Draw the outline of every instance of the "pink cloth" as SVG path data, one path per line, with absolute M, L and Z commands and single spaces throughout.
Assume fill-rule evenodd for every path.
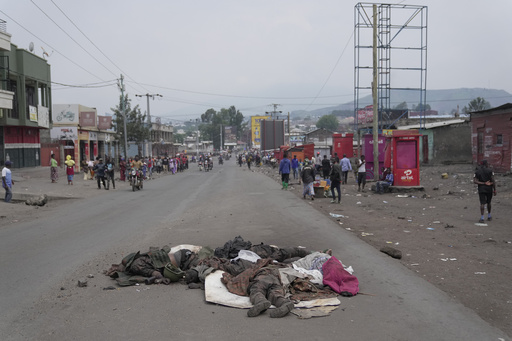
M 347 292 L 351 293 L 352 295 L 356 295 L 359 290 L 359 283 L 357 277 L 352 275 L 344 269 L 340 261 L 333 256 L 327 261 L 322 265 L 323 275 L 323 284 L 328 286 L 338 293 Z

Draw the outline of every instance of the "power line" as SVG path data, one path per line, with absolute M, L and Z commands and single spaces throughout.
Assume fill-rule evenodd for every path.
M 54 5 L 71 23 L 95 48 L 123 74 L 124 74 L 135 83 L 145 90 L 147 91 L 147 89 L 146 89 L 133 79 L 125 72 L 113 61 L 86 35 L 62 9 L 52 0 L 50 0 Z
M 345 46 L 337 60 L 329 75 L 324 83 L 318 92 L 316 97 L 314 98 L 310 104 L 311 105 L 315 102 L 317 98 L 319 98 L 320 93 L 322 92 L 327 83 L 330 79 L 333 73 L 341 59 L 345 52 L 354 34 L 355 29 L 353 29 L 351 34 Z M 307 110 L 309 107 L 309 106 L 305 109 L 303 110 Z
M 109 69 L 95 57 L 86 49 L 79 43 L 69 34 L 59 25 L 42 9 L 32 0 L 31 1 L 31 3 L 35 6 L 50 20 L 63 32 L 74 42 L 85 52 L 91 57 L 108 71 L 114 75 L 115 76 L 117 75 Z
M 103 80 L 98 76 L 89 71 L 72 60 L 60 52 L 55 48 L 51 45 L 27 29 L 22 25 L 8 15 L 3 11 L 0 8 L 0 12 L 4 14 L 4 15 L 23 29 L 36 38 L 48 46 L 54 51 L 56 52 L 69 61 L 73 64 L 77 66 L 84 71 L 88 73 L 94 77 L 98 79 Z
M 205 95 L 223 97 L 243 98 L 254 99 L 277 99 L 281 100 L 290 99 L 307 99 L 328 98 L 332 98 L 348 96 L 353 96 L 353 94 L 341 95 L 324 96 L 304 97 L 274 97 L 252 96 L 238 95 L 220 94 L 188 90 L 173 88 L 155 85 L 140 83 L 142 85 L 157 88 L 175 91 L 188 93 Z

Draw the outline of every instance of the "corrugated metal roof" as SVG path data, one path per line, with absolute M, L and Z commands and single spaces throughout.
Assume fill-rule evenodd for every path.
M 425 129 L 431 129 L 443 126 L 465 123 L 463 122 L 467 122 L 467 120 L 463 119 L 451 119 L 453 120 L 448 120 L 444 121 L 429 123 L 424 124 L 423 127 Z M 420 129 L 420 124 L 415 124 L 413 125 L 401 126 L 397 127 L 397 130 Z

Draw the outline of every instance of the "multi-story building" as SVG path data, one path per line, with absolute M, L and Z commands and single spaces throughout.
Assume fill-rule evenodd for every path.
M 0 20 L 0 162 L 11 161 L 16 168 L 37 166 L 41 165 L 41 154 L 40 131 L 49 129 L 51 121 L 50 117 L 51 99 L 51 76 L 50 65 L 42 58 L 11 43 L 11 35 L 6 32 L 6 25 L 5 21 Z

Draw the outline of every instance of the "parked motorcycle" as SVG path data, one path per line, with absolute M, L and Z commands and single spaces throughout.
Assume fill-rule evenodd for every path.
M 132 187 L 132 191 L 135 191 L 135 189 L 141 190 L 143 187 L 143 176 L 142 171 L 132 168 L 129 173 L 129 178 L 130 184 Z

